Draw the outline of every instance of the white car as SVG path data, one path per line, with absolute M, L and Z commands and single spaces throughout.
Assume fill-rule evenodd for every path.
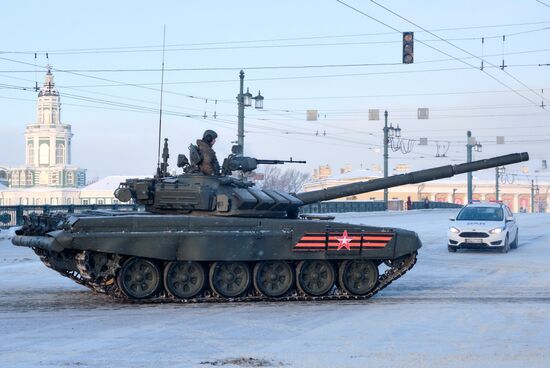
M 510 248 L 517 248 L 518 244 L 518 228 L 515 218 L 509 208 L 505 205 L 501 203 L 482 203 L 477 203 L 469 204 L 462 208 L 456 217 L 450 217 L 451 224 L 448 231 L 448 252 L 455 252 L 459 249 L 498 249 L 503 253 L 507 253 Z

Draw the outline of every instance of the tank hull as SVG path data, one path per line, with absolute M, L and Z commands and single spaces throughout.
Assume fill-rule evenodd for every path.
M 13 240 L 14 244 L 56 251 L 69 250 L 86 250 L 131 256 L 147 257 L 166 261 L 175 260 L 198 261 L 243 261 L 358 258 L 371 259 L 395 259 L 415 251 L 421 247 L 421 242 L 414 232 L 400 229 L 375 227 L 318 220 L 267 219 L 203 217 L 180 215 L 124 215 L 120 216 L 105 216 L 73 217 L 69 219 L 71 229 L 50 231 L 42 236 L 16 236 Z M 348 234 L 349 244 L 340 245 L 344 231 Z
M 224 301 L 247 297 L 255 299 L 301 297 L 331 298 L 348 296 L 363 297 L 375 293 L 391 281 L 389 277 L 379 280 L 378 267 L 385 262 L 400 276 L 414 265 L 421 243 L 416 233 L 407 230 L 351 224 L 322 220 L 272 219 L 179 215 L 158 215 L 140 212 L 83 215 L 67 217 L 55 225 L 38 231 L 29 223 L 12 240 L 13 244 L 33 248 L 47 266 L 95 290 L 126 299 L 143 301 L 152 300 L 191 300 L 180 295 L 173 296 L 167 285 L 174 284 L 181 275 L 169 276 L 175 265 L 192 265 L 199 268 L 201 279 L 209 278 L 191 299 Z M 363 267 L 363 273 L 370 273 L 372 286 L 349 294 L 341 291 L 339 277 L 350 277 L 353 270 Z M 280 295 L 273 294 L 256 285 L 267 277 L 279 277 L 293 280 L 286 291 Z M 231 292 L 220 287 L 218 278 L 237 277 L 243 271 L 250 283 L 237 295 L 232 296 Z M 132 284 L 134 278 L 161 278 L 165 277 L 151 286 L 155 290 L 144 296 L 124 284 Z M 328 277 L 330 288 L 325 291 L 303 291 L 304 287 L 318 277 Z M 220 269 L 227 266 L 244 268 L 234 272 Z M 408 257 L 415 258 L 406 265 L 398 264 Z M 54 223 L 38 217 L 38 223 Z M 313 270 L 316 267 L 326 268 L 326 272 Z M 154 276 L 147 276 L 149 268 Z M 143 274 L 136 268 L 146 270 Z M 283 272 L 274 276 L 273 272 Z

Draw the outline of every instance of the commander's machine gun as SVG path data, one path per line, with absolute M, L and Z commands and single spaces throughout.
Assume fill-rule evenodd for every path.
M 306 163 L 306 161 L 297 160 L 293 160 L 292 157 L 288 160 L 257 159 L 253 157 L 243 156 L 238 155 L 238 146 L 232 146 L 232 152 L 228 157 L 224 159 L 221 171 L 222 176 L 231 175 L 235 171 L 240 171 L 244 173 L 252 172 L 261 164 L 272 165 L 290 163 Z M 183 169 L 185 173 L 195 173 L 200 172 L 199 165 L 202 160 L 202 157 L 198 149 L 195 145 L 191 144 L 189 147 L 190 153 L 190 160 L 183 154 L 178 155 L 177 166 Z M 162 166 L 165 167 L 164 163 Z

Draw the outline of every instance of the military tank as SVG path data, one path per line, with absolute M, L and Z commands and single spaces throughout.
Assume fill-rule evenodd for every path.
M 377 227 L 337 222 L 321 216 L 300 216 L 299 210 L 302 205 L 408 184 L 424 182 L 464 173 L 528 160 L 528 153 L 518 153 L 456 165 L 450 165 L 314 191 L 291 194 L 275 190 L 259 189 L 243 178 L 260 164 L 284 163 L 277 160 L 263 160 L 232 154 L 224 162 L 222 176 L 207 176 L 198 172 L 195 162 L 180 154 L 177 165 L 185 171 L 179 175 L 168 175 L 168 148 L 165 140 L 163 160 L 153 178 L 127 179 L 115 192 L 115 197 L 124 202 L 132 201 L 143 206 L 146 211 L 94 211 L 78 214 L 33 214 L 25 218 L 24 224 L 12 241 L 14 245 L 30 247 L 35 251 L 46 266 L 97 292 L 108 294 L 118 299 L 139 302 L 213 302 L 279 300 L 333 300 L 369 298 L 403 275 L 414 266 L 421 243 L 416 232 L 390 227 Z

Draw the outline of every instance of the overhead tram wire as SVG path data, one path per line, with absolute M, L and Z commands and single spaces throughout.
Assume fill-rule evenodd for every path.
M 157 110 L 153 108 L 147 108 L 140 105 L 136 105 L 113 102 L 111 101 L 64 93 L 68 98 L 109 106 L 111 107 L 107 109 L 114 109 L 122 111 L 144 112 L 151 113 Z M 493 114 L 489 115 L 485 114 L 486 115 L 445 115 L 437 117 L 442 119 L 449 118 L 477 118 L 481 117 L 488 118 L 496 118 L 518 116 L 525 116 L 525 114 Z M 182 112 L 169 111 L 169 115 L 191 118 L 203 118 L 203 116 L 201 115 Z M 356 130 L 348 129 L 344 129 L 338 126 L 333 126 L 328 122 L 324 122 L 332 129 L 344 130 L 352 132 L 356 132 Z M 276 121 L 281 125 L 281 119 L 260 119 L 263 121 Z M 302 119 L 292 117 L 287 121 L 301 121 Z M 409 120 L 413 118 L 401 117 L 400 120 Z M 78 105 L 84 107 L 95 107 L 97 106 L 82 105 Z M 336 119 L 328 118 L 327 121 L 334 120 L 341 120 L 340 118 Z M 364 120 L 362 119 L 348 119 L 346 120 Z M 303 131 L 299 133 L 307 134 L 307 131 Z M 27 91 L 31 91 L 27 88 L 21 88 Z M 25 100 L 29 102 L 34 100 Z M 280 130 L 284 132 L 289 130 Z M 228 116 L 234 117 L 232 114 Z M 234 124 L 234 121 L 229 123 Z M 530 114 L 531 117 L 534 114 Z M 481 127 L 480 127 L 482 129 L 486 129 Z
M 139 105 L 128 104 L 121 102 L 117 102 L 85 96 L 68 93 L 64 93 L 63 95 L 68 98 L 97 104 L 118 107 L 116 110 L 122 111 L 143 112 L 158 112 L 157 108 L 150 108 Z M 176 112 L 172 111 L 168 114 L 191 118 L 198 117 L 203 117 L 203 115 L 191 114 L 184 112 Z M 143 102 L 148 102 L 140 99 L 135 99 L 107 94 L 99 94 L 102 95 L 106 95 L 110 97 L 121 98 Z M 91 107 L 98 108 L 97 106 L 85 105 L 79 105 L 64 103 L 64 105 L 68 105 L 84 107 Z M 20 87 L 19 89 L 30 92 L 34 92 L 34 88 Z M 24 101 L 31 101 L 35 102 L 35 100 L 25 99 L 17 99 Z M 27 79 L 12 77 L 19 80 L 28 81 Z M 179 108 L 179 106 L 169 105 L 165 105 Z M 194 110 L 202 111 L 202 109 L 191 109 Z M 114 108 L 107 108 L 112 110 Z
M 374 0 L 370 0 L 371 2 L 394 15 L 407 22 L 419 28 L 433 36 L 443 41 L 453 47 L 473 57 L 476 57 L 478 60 L 486 62 L 489 65 L 495 67 L 496 65 L 489 62 L 477 56 L 469 51 L 462 48 L 454 44 L 432 32 L 427 30 L 424 28 L 404 17 L 390 9 L 380 4 Z M 507 71 L 503 68 L 503 72 L 513 79 L 524 87 L 528 89 L 538 97 L 550 102 L 550 100 L 548 100 L 542 95 L 532 89 L 520 80 Z M 485 73 L 494 79 L 499 81 L 499 83 L 503 83 L 497 79 L 490 75 L 491 74 Z M 420 41 L 423 44 L 428 45 L 421 41 Z M 543 107 L 542 108 L 547 111 L 550 112 Z M 337 0 L 337 1 L 341 2 L 341 0 Z M 444 51 L 438 50 L 440 52 Z M 483 72 L 485 70 L 480 70 Z M 533 103 L 537 104 L 536 102 Z
M 476 110 L 499 109 L 510 109 L 533 108 L 532 104 L 521 104 L 505 105 L 501 104 L 499 105 L 475 105 L 445 106 L 431 107 L 429 111 L 437 111 Z M 357 109 L 353 110 L 347 109 L 338 109 L 334 110 L 328 109 L 322 109 L 323 113 L 328 113 L 332 116 L 346 116 L 361 115 L 365 116 L 368 114 L 368 110 L 362 109 Z M 266 114 L 271 112 L 299 114 L 302 115 L 306 108 L 294 109 L 290 110 L 286 109 L 267 109 L 261 110 Z M 417 109 L 411 108 L 392 108 L 392 114 L 397 112 L 411 112 Z
M 309 136 L 314 137 L 314 133 L 300 132 L 295 132 L 287 130 L 267 127 L 254 124 L 247 124 L 255 129 L 270 129 L 273 133 L 261 132 L 254 132 L 257 134 L 261 134 L 280 137 L 284 137 L 301 141 L 304 141 L 303 136 Z M 69 103 L 64 103 L 64 105 L 71 106 L 109 110 L 133 112 L 153 114 L 158 114 L 157 110 L 153 108 L 143 108 L 118 105 L 122 107 L 116 108 L 117 104 L 110 104 L 109 107 L 103 106 L 86 105 Z M 231 120 L 205 118 L 201 115 L 184 114 L 184 113 L 164 110 L 165 115 L 187 118 L 197 121 L 207 121 L 212 124 L 219 126 L 234 126 L 235 122 Z M 369 143 L 362 141 L 346 139 L 341 137 L 335 137 L 333 132 L 325 136 L 319 136 L 319 140 L 307 140 L 310 142 L 321 144 L 327 144 L 320 140 L 330 140 L 336 142 L 341 142 L 353 144 L 358 146 L 381 147 L 381 145 Z M 520 140 L 508 141 L 508 143 L 550 142 L 550 140 L 539 139 L 541 140 Z M 5 99 L 29 102 L 35 102 L 35 99 L 28 99 L 0 96 L 0 99 Z M 525 128 L 547 128 L 547 125 L 537 125 L 535 126 L 525 126 Z M 479 127 L 475 130 L 492 130 L 495 128 L 489 128 Z M 458 131 L 463 131 L 463 129 L 441 129 L 446 132 L 453 130 Z M 417 133 L 422 132 L 422 130 L 414 130 L 410 133 Z M 431 128 L 428 132 L 435 132 Z M 491 144 L 489 141 L 483 144 Z M 303 138 L 296 138 L 297 135 Z M 249 133 L 254 131 L 247 130 Z
M 157 106 L 155 103 L 149 100 L 134 98 L 126 96 L 121 96 L 112 94 L 104 93 L 93 92 L 93 95 L 97 95 L 109 97 L 119 99 L 139 102 Z M 10 76 L 0 75 L 0 77 L 5 77 L 19 80 L 29 82 L 34 82 L 28 79 L 15 77 Z M 73 90 L 85 93 L 87 92 L 75 87 L 61 86 L 59 87 L 63 88 Z M 95 97 L 90 97 L 79 95 L 64 93 L 65 96 L 76 96 L 76 97 L 93 99 Z M 165 104 L 163 105 L 167 107 L 171 107 L 179 109 L 182 106 L 178 105 Z M 20 87 L 16 89 L 25 90 L 34 92 L 34 88 Z M 204 109 L 193 108 L 187 107 L 187 110 L 201 111 L 201 113 Z M 107 102 L 109 103 L 113 101 L 102 100 L 96 99 L 101 102 L 97 102 L 99 103 Z M 124 104 L 122 101 L 120 104 Z M 137 106 L 136 104 L 131 106 Z
M 66 93 L 65 96 L 72 98 L 89 102 L 111 106 L 115 106 L 141 111 L 150 111 L 151 108 L 145 108 L 140 105 L 135 105 L 123 103 L 116 103 L 111 101 Z M 453 118 L 457 117 L 462 118 L 496 117 L 525 116 L 525 114 L 517 115 L 519 114 L 493 114 L 489 115 L 443 115 L 438 117 L 443 118 Z M 184 112 L 180 113 L 176 113 L 182 116 L 191 117 L 200 116 L 197 114 L 191 114 Z M 287 121 L 301 121 L 302 119 L 291 116 Z M 331 118 L 326 120 L 339 120 L 342 118 L 333 118 L 333 116 L 340 116 L 342 115 L 331 114 Z M 405 117 L 401 117 L 400 120 L 409 120 L 412 118 Z M 262 118 L 257 120 L 271 121 L 274 119 L 268 119 Z M 30 89 L 28 88 L 23 87 L 19 89 L 30 91 Z M 474 91 L 469 91 L 467 92 L 463 92 L 469 94 L 474 93 Z M 487 93 L 495 93 L 498 91 L 487 91 Z M 108 95 L 108 96 L 122 98 L 119 96 Z M 202 109 L 190 109 L 193 110 L 202 111 Z M 285 116 L 279 113 L 274 115 Z M 299 113 L 290 111 L 296 115 Z M 530 114 L 530 116 L 536 116 L 536 114 Z M 507 91 L 499 91 L 503 93 Z M 179 108 L 179 105 L 174 107 Z M 285 113 L 285 110 L 280 112 Z M 233 117 L 233 115 L 227 115 Z
M 344 42 L 322 43 L 302 43 L 270 45 L 257 45 L 235 46 L 221 46 L 172 48 L 165 51 L 169 52 L 190 51 L 215 51 L 252 49 L 287 48 L 322 47 L 333 46 L 344 47 L 364 45 L 389 44 L 401 43 L 401 40 L 382 40 L 380 41 L 366 41 Z M 134 53 L 159 52 L 161 49 L 138 49 L 136 50 L 112 51 L 85 51 L 63 52 L 53 53 L 49 50 L 48 54 L 66 55 L 83 54 L 95 54 Z M 476 37 L 449 38 L 448 41 L 478 41 L 484 38 L 485 40 L 492 39 L 502 38 L 503 34 L 491 36 Z M 544 27 L 535 29 L 512 33 L 503 35 L 506 37 L 521 35 L 538 32 L 546 30 L 550 30 L 550 27 Z M 422 42 L 444 42 L 439 39 L 426 39 Z M 20 54 L 19 52 L 2 51 L 5 54 Z
M 164 71 L 171 72 L 208 71 L 229 71 L 245 69 L 248 70 L 265 70 L 288 69 L 311 69 L 334 68 L 376 67 L 383 66 L 401 66 L 402 63 L 391 62 L 393 63 L 359 63 L 303 65 L 261 65 L 226 67 L 201 67 L 179 68 L 168 68 Z M 112 73 L 133 72 L 131 73 L 146 72 L 157 73 L 162 70 L 158 68 L 139 68 L 129 69 L 118 68 L 116 69 L 57 69 L 57 71 L 68 73 Z M 461 58 L 446 54 L 451 57 L 444 59 L 440 59 L 417 61 L 416 64 L 424 64 L 437 63 L 451 61 L 460 61 L 472 59 L 480 59 L 475 55 Z M 491 57 L 495 56 L 528 54 L 544 52 L 550 51 L 550 47 L 542 49 L 526 50 L 502 53 L 484 55 L 484 57 Z M 286 79 L 298 79 L 301 77 L 275 77 L 273 78 L 260 78 L 246 79 L 256 81 Z M 34 73 L 34 70 L 0 70 L 0 73 Z M 194 83 L 235 82 L 232 78 L 231 80 L 224 80 L 202 81 L 177 83 L 179 84 Z M 522 66 L 542 66 L 541 62 L 540 63 L 527 64 L 507 65 L 507 67 Z M 28 63 L 0 57 L 1 59 L 28 64 Z M 135 84 L 138 85 L 158 85 L 158 83 L 150 83 L 148 84 Z M 497 68 L 501 67 L 497 65 L 490 65 L 490 67 Z M 102 86 L 111 86 L 109 85 L 99 85 Z
M 125 82 L 121 82 L 109 79 L 79 73 L 61 69 L 55 68 L 50 69 L 59 72 L 64 72 L 70 74 L 76 75 L 82 77 L 100 80 L 113 83 L 124 86 L 129 86 L 144 89 L 151 90 L 157 92 L 161 90 L 154 88 Z M 213 100 L 217 100 L 219 99 L 209 97 L 197 96 L 182 93 L 171 91 L 163 91 L 166 93 L 177 95 L 193 99 L 202 100 L 207 100 L 205 99 Z M 0 56 L 0 60 L 4 60 L 16 63 L 27 65 L 35 65 L 30 63 L 12 59 L 1 57 Z
M 157 114 L 158 110 L 152 107 L 150 108 L 137 105 L 126 104 L 109 101 L 64 93 L 66 98 L 103 105 L 103 106 L 86 105 L 67 103 L 63 104 L 67 106 L 75 106 L 89 108 L 97 108 L 109 110 L 123 111 L 143 113 L 153 114 Z M 219 118 L 213 119 L 209 117 L 205 118 L 201 115 L 197 115 L 189 114 L 167 110 L 163 110 L 163 114 L 192 119 L 198 121 L 202 121 L 206 120 L 210 123 L 218 126 L 227 125 L 233 126 L 237 123 L 232 120 L 221 119 Z M 269 129 L 273 132 L 271 135 L 284 136 L 293 135 L 308 136 L 315 137 L 314 133 L 305 131 L 299 132 L 289 132 L 291 131 L 272 127 L 267 127 L 251 123 L 246 125 L 258 129 Z M 337 142 L 342 142 L 350 144 L 354 144 L 362 147 L 366 146 L 373 147 L 377 147 L 378 145 L 355 140 L 338 137 L 322 137 Z M 26 101 L 35 102 L 35 100 L 10 98 L 9 99 L 23 100 Z M 318 140 L 313 142 L 320 143 Z M 1 96 L 0 98 L 5 98 Z
M 478 67 L 456 57 L 444 51 L 430 45 L 422 41 L 417 39 L 416 41 L 432 49 L 450 57 L 467 65 L 473 69 L 479 70 L 494 80 L 498 83 L 504 86 L 512 91 L 519 96 L 535 105 L 535 106 L 539 106 L 538 102 L 536 102 L 518 92 L 513 88 L 508 85 L 486 71 L 484 70 L 480 70 Z M 369 18 L 374 21 L 383 25 L 397 32 L 402 33 L 401 31 L 394 27 L 377 19 L 358 9 L 352 6 L 341 0 L 335 0 L 339 3 L 347 7 L 360 14 Z M 370 1 L 392 13 L 404 20 L 429 33 L 438 38 L 444 39 L 440 37 L 429 31 L 428 31 L 394 12 L 386 8 L 372 0 Z M 458 47 L 447 41 L 445 42 L 457 48 L 462 49 Z M 474 55 L 465 50 L 463 51 L 473 56 Z M 527 88 L 531 91 L 530 87 L 523 85 Z M 543 108 L 545 111 L 550 112 L 550 111 Z M 481 60 L 483 59 L 476 57 Z M 494 64 L 488 63 L 490 65 Z
M 391 32 L 380 32 L 376 33 L 369 33 L 338 35 L 312 36 L 298 37 L 269 39 L 247 40 L 225 41 L 213 42 L 189 43 L 168 45 L 165 47 L 178 47 L 218 45 L 267 42 L 296 41 L 305 40 L 330 39 L 360 37 L 389 35 L 394 34 Z M 93 48 L 60 49 L 46 50 L 8 51 L 0 52 L 0 54 L 24 54 L 45 53 L 54 54 L 88 52 L 93 52 L 97 53 L 106 52 L 112 52 L 128 50 L 142 50 L 160 51 L 160 45 L 139 45 L 137 46 L 128 46 Z M 536 25 L 550 24 L 550 21 L 541 21 L 537 22 L 530 22 L 503 24 L 458 27 L 442 28 L 433 29 L 432 32 L 443 32 L 463 30 L 469 30 L 491 28 L 499 28 L 516 27 Z M 538 30 L 522 31 L 525 32 L 533 32 Z M 515 35 L 514 32 L 508 35 Z M 502 37 L 502 33 L 501 35 L 494 37 Z

